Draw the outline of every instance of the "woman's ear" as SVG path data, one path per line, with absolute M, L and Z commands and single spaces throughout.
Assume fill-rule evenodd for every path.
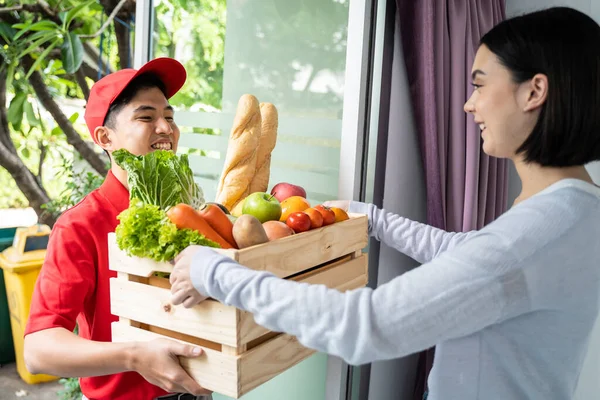
M 525 83 L 526 87 L 526 99 L 523 111 L 532 111 L 542 106 L 545 102 L 547 98 L 548 92 L 548 79 L 546 75 L 542 74 L 536 74 L 532 79 Z

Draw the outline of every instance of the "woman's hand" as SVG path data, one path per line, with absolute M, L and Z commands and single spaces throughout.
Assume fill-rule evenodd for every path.
M 199 357 L 202 353 L 202 349 L 198 347 L 166 339 L 157 339 L 152 341 L 136 343 L 133 352 L 133 364 L 132 369 L 140 374 L 150 383 L 163 389 L 171 393 L 189 393 L 195 395 L 207 395 L 212 392 L 203 388 L 195 381 L 190 376 L 182 367 L 178 357 Z
M 199 248 L 199 246 L 190 246 L 180 253 L 175 260 L 175 263 L 173 271 L 170 276 L 171 289 L 172 297 L 171 302 L 175 305 L 183 304 L 184 308 L 190 308 L 206 299 L 207 297 L 200 293 L 194 288 L 190 275 L 191 266 L 192 260 Z
M 327 201 L 323 203 L 324 206 L 329 207 L 336 207 L 341 209 L 347 212 L 350 204 L 350 200 L 335 200 L 331 201 Z

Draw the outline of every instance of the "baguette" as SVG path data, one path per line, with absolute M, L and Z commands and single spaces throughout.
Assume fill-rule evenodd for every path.
M 230 136 L 224 165 L 217 191 L 216 202 L 223 205 L 231 210 L 235 204 L 246 197 L 250 192 L 250 184 L 256 171 L 257 153 L 261 131 L 261 118 L 259 102 L 254 96 L 247 94 L 240 97 Z
M 260 140 L 257 152 L 257 158 L 256 171 L 250 185 L 249 193 L 260 192 L 266 192 L 269 184 L 271 159 L 271 153 L 276 146 L 278 122 L 278 113 L 276 107 L 270 103 L 261 103 L 260 106 L 261 119 L 262 119 Z

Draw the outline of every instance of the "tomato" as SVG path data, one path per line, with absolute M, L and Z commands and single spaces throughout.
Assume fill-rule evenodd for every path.
M 336 221 L 336 217 L 334 211 L 330 208 L 322 205 L 318 205 L 314 207 L 314 208 L 320 212 L 323 218 L 323 226 L 326 226 L 332 224 Z
M 309 215 L 309 217 L 311 221 L 311 229 L 313 229 L 320 228 L 323 224 L 323 218 L 320 212 L 317 210 L 313 208 L 309 208 L 303 211 L 303 212 Z
M 294 212 L 287 217 L 286 223 L 289 227 L 293 229 L 297 233 L 304 232 L 309 230 L 311 226 L 311 220 L 308 214 L 304 212 Z

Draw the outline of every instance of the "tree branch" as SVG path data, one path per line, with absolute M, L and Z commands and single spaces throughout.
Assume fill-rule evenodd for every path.
M 51 20 L 59 25 L 62 25 L 62 21 L 58 15 L 52 11 L 52 10 L 46 2 L 42 0 L 43 1 L 38 1 L 38 4 L 22 4 L 22 10 L 34 13 L 38 13 L 43 14 L 46 18 Z
M 40 153 L 38 170 L 37 179 L 39 184 L 42 185 L 42 183 L 43 165 L 47 154 L 48 149 L 49 148 L 42 143 L 44 142 L 40 140 L 38 143 Z
M 87 83 L 85 74 L 82 67 L 81 67 L 76 71 L 75 76 L 75 78 L 83 93 L 84 97 L 86 101 L 86 103 L 89 98 L 90 94 L 90 89 Z
M 10 132 L 6 118 L 0 118 L 0 138 L 4 139 L 0 141 L 0 166 L 6 169 L 11 175 L 19 188 L 28 200 L 30 205 L 38 215 L 41 222 L 51 226 L 55 223 L 55 218 L 42 210 L 42 205 L 49 202 L 50 200 L 45 190 L 38 182 L 33 174 L 25 165 L 17 154 L 14 145 L 6 146 L 7 140 L 10 141 Z M 0 110 L 4 109 L 6 104 L 6 71 L 0 71 Z
M 0 13 L 6 13 L 14 11 L 18 11 L 23 10 L 23 5 L 18 5 L 20 6 L 6 7 L 0 8 Z
M 96 33 L 89 35 L 80 35 L 81 40 L 82 39 L 88 39 L 94 38 L 99 36 L 103 33 L 113 20 L 116 16 L 119 11 L 125 4 L 125 3 L 130 0 L 120 0 L 120 1 L 110 14 L 108 18 L 102 26 Z
M 131 47 L 130 40 L 130 36 L 128 28 L 120 24 L 115 24 L 115 34 L 117 42 L 119 59 L 119 64 L 121 68 L 132 68 L 131 61 L 131 56 L 130 51 Z
M 99 59 L 99 52 L 94 48 L 87 42 L 83 42 L 84 50 L 90 58 L 95 59 Z M 107 74 L 114 72 L 107 63 L 101 57 L 99 68 L 103 71 L 108 70 Z M 92 66 L 88 67 L 95 72 L 95 76 L 91 76 L 86 70 L 86 75 L 95 81 L 99 80 L 97 79 L 98 70 Z M 86 65 L 85 60 L 82 65 Z
M 29 81 L 42 105 L 52 116 L 66 136 L 67 142 L 75 148 L 81 155 L 103 178 L 108 172 L 105 163 L 100 155 L 93 150 L 92 146 L 85 142 L 74 128 L 72 124 L 62 111 L 52 97 L 39 72 L 35 71 L 30 76 Z M 28 55 L 20 60 L 27 71 L 31 68 L 33 61 Z

